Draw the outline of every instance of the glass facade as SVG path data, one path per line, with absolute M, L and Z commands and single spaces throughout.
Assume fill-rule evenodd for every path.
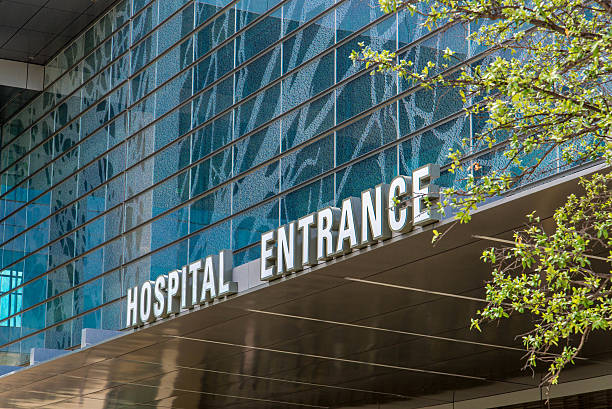
M 428 163 L 447 164 L 448 150 L 483 129 L 484 118 L 465 116 L 459 92 L 449 89 L 426 90 L 353 65 L 348 57 L 362 40 L 376 48 L 398 49 L 398 57 L 411 59 L 418 68 L 432 60 L 441 62 L 444 48 L 458 51 L 449 69 L 478 60 L 479 48 L 464 39 L 471 27 L 457 25 L 431 32 L 420 26 L 421 16 L 404 13 L 383 15 L 373 0 L 121 0 L 46 66 L 44 92 L 2 126 L 1 177 L 0 364 L 24 363 L 31 347 L 68 349 L 80 345 L 81 328 L 123 329 L 126 289 L 227 247 L 235 252 L 235 266 L 259 257 L 259 234 L 375 185 Z M 473 155 L 486 168 L 500 161 L 498 152 Z M 440 184 L 452 184 L 457 176 L 443 171 Z

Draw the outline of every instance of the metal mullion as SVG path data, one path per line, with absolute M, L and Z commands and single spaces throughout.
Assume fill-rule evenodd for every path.
M 142 102 L 148 97 L 190 69 L 194 67 L 219 50 L 233 41 L 240 35 L 257 24 L 276 10 L 290 0 L 283 0 L 279 5 L 271 9 L 248 25 L 236 32 L 191 63 L 163 83 L 153 89 L 148 93 L 131 104 L 126 108 L 129 110 Z M 228 79 L 238 71 L 273 49 L 305 28 L 313 24 L 322 16 L 337 7 L 339 3 L 320 13 L 291 33 L 287 37 L 279 39 L 261 51 L 239 65 L 234 64 L 234 68 L 226 73 L 198 92 L 197 95 L 201 94 Z M 148 63 L 139 70 L 134 73 L 134 76 L 149 67 L 156 59 Z M 184 42 L 188 41 L 187 36 L 181 42 L 174 46 L 168 52 Z M 329 49 L 308 60 L 311 61 L 330 50 Z M 250 99 L 251 95 L 242 100 Z M 193 94 L 190 100 L 195 99 Z M 292 74 L 296 69 L 290 71 Z M 263 88 L 255 92 L 260 92 Z M 348 0 L 339 0 L 343 2 Z M 173 109 L 180 107 L 179 105 Z M 144 127 L 138 131 L 146 128 Z M 278 80 L 277 78 L 274 83 Z
M 272 163 L 278 158 L 284 157 L 300 148 L 315 142 L 332 133 L 339 130 L 379 109 L 389 105 L 420 89 L 421 85 L 415 85 L 407 90 L 392 97 L 347 120 L 295 147 L 244 172 L 239 175 L 234 175 L 229 179 L 218 186 L 197 196 L 199 199 L 204 193 L 211 192 L 228 183 L 249 174 L 266 166 Z M 259 127 L 224 146 L 216 150 L 185 167 L 145 189 L 129 199 L 132 199 L 152 189 L 174 177 L 186 169 L 190 169 L 241 141 L 264 128 L 275 121 L 324 95 L 330 91 L 330 88 L 320 93 L 309 100 L 295 107 L 291 110 L 263 124 Z M 178 140 L 197 131 L 205 126 L 216 117 L 208 121 L 155 152 L 125 169 L 125 173 L 144 162 L 170 146 Z M 339 87 L 352 80 L 373 70 L 375 67 L 361 71 L 337 83 L 333 88 Z M 472 58 L 454 67 L 448 69 L 441 75 L 448 75 L 458 70 L 462 67 L 472 62 Z M 167 214 L 170 211 L 167 211 L 150 220 L 154 220 Z M 481 58 L 484 53 L 473 58 Z M 121 144 L 126 143 L 127 139 L 121 142 Z M 191 200 L 186 202 L 191 204 Z M 178 209 L 178 206 L 173 209 Z M 352 161 L 346 163 L 352 163 Z
M 116 29 L 89 53 L 72 65 L 57 78 L 41 91 L 41 94 L 46 92 L 62 78 L 64 74 L 75 68 L 79 64 L 98 50 L 106 41 L 110 39 L 121 30 L 130 23 L 130 19 L 122 25 Z M 11 140 L 2 145 L 3 148 L 24 134 L 28 130 L 35 125 L 46 115 L 56 108 L 58 104 L 54 104 L 50 110 L 46 111 L 37 118 L 35 122 L 34 122 L 26 128 L 21 133 Z M 25 109 L 25 107 L 12 116 L 7 122 L 11 120 Z M 112 65 L 112 62 L 111 62 L 99 70 L 100 72 Z M 98 20 L 82 32 L 84 32 L 99 21 Z M 67 49 L 65 48 L 56 54 L 56 56 Z M 85 84 L 81 84 L 80 88 Z
M 45 195 L 51 191 L 61 183 L 76 175 L 77 174 L 88 166 L 103 158 L 110 150 L 101 154 L 82 166 L 80 166 L 74 171 L 56 183 L 52 183 L 52 186 L 43 191 L 44 192 L 27 201 L 21 206 L 9 214 L 0 219 L 0 223 L 5 222 L 8 218 L 12 216 L 29 204 Z M 64 156 L 64 154 L 50 161 L 48 165 L 39 169 L 22 182 L 0 197 L 2 201 L 10 193 L 21 186 L 22 183 L 27 182 L 34 176 L 48 168 L 49 166 L 54 164 L 56 161 Z M 71 149 L 65 152 L 67 154 L 73 152 L 73 150 L 77 148 L 85 141 L 110 124 L 110 123 L 119 118 L 123 113 L 106 122 L 102 125 L 94 130 L 90 135 L 76 143 Z M 125 140 L 115 146 L 113 149 L 123 144 Z
M 102 273 L 92 278 L 75 285 L 65 290 L 43 300 L 29 307 L 16 312 L 5 318 L 0 321 L 0 323 L 34 309 L 48 302 L 58 298 L 76 289 L 84 287 L 84 286 L 118 271 L 122 268 L 118 267 Z M 6 294 L 14 294 L 12 290 L 17 289 L 22 289 L 24 285 L 23 283 L 18 287 L 16 287 L 10 291 L 12 292 Z M 57 268 L 53 270 L 53 271 L 57 271 Z M 31 283 L 32 281 L 27 282 Z
M 68 95 L 55 104 L 54 104 L 52 108 L 39 118 L 39 120 L 31 125 L 9 143 L 13 142 L 34 126 L 39 124 L 43 118 L 45 116 L 57 109 L 62 103 L 66 102 L 69 98 L 73 98 L 76 93 L 81 91 L 86 86 L 100 75 L 106 70 L 110 68 L 129 52 L 129 50 L 121 54 L 98 71 L 98 73 L 85 82 L 83 83 Z M 74 118 L 59 129 L 54 131 L 51 135 L 29 149 L 25 154 L 9 164 L 9 165 L 0 171 L 3 175 L 9 168 L 20 160 L 29 155 L 35 149 L 46 143 L 58 133 L 70 125 L 76 120 L 81 118 L 82 115 L 90 109 L 102 99 L 107 97 L 110 93 L 119 87 L 114 87 L 98 99 L 89 107 L 86 110 L 82 111 Z M 6 148 L 7 144 L 2 149 Z
M 52 108 L 41 115 L 36 122 L 31 125 L 13 139 L 2 146 L 3 148 L 23 135 L 28 130 L 35 125 L 39 123 L 41 119 L 71 97 L 104 71 L 122 58 L 134 48 L 144 41 L 153 33 L 175 16 L 188 7 L 190 3 L 186 4 L 174 12 L 146 34 L 136 43 L 129 46 L 127 51 L 121 54 L 99 70 L 97 74 L 84 83 L 80 84 L 78 88 L 64 98 L 54 104 Z M 191 35 L 197 31 L 194 29 L 179 41 L 167 50 L 155 57 L 155 58 L 128 77 L 127 82 L 149 67 L 155 62 L 187 41 Z M 98 50 L 107 40 L 112 38 L 116 33 L 132 22 L 133 18 L 144 11 L 146 7 L 131 17 L 119 28 L 111 33 L 104 41 L 91 52 L 70 67 L 64 73 L 68 72 L 79 64 L 85 59 Z M 45 139 L 35 146 L 30 148 L 25 155 L 19 158 L 0 171 L 2 173 L 9 169 L 13 164 L 31 153 L 31 151 L 45 143 L 59 131 L 55 131 L 53 135 Z M 232 6 L 230 4 L 222 9 L 210 18 L 213 19 L 217 17 L 225 10 Z M 81 117 L 86 111 L 82 111 L 76 118 L 64 125 L 63 129 L 70 125 L 76 119 Z M 61 76 L 48 85 L 42 92 L 46 91 L 63 77 Z M 92 104 L 92 106 L 100 100 L 108 95 L 111 91 Z M 126 109 L 132 108 L 133 104 L 127 107 Z M 112 90 L 118 89 L 120 87 L 114 87 Z M 161 86 L 169 82 L 167 81 L 159 86 Z M 236 3 L 238 0 L 234 0 Z
M 6 343 L 0 346 L 0 349 L 14 344 L 51 329 L 64 324 L 74 319 L 79 318 L 87 314 L 101 309 L 107 306 L 121 301 L 126 296 L 122 296 L 122 297 L 109 301 L 87 311 L 76 314 L 66 319 L 53 324 L 47 326 L 39 330 L 32 332 L 25 336 L 12 341 Z
M 301 64 L 280 77 L 251 95 L 242 100 L 237 104 L 232 105 L 206 121 L 190 131 L 203 128 L 203 127 L 226 114 L 231 110 L 235 109 L 239 103 L 243 103 L 251 99 L 256 97 L 259 93 L 264 92 L 272 87 L 290 75 L 298 71 L 306 65 L 328 53 L 331 49 L 327 49 Z M 230 72 L 207 87 L 201 90 L 196 94 L 192 95 L 189 99 L 179 104 L 174 108 L 137 131 L 126 139 L 127 140 L 136 134 L 150 127 L 155 125 L 163 119 L 194 100 L 201 94 L 209 90 L 221 82 L 226 80 Z M 364 70 L 362 70 L 314 96 L 307 101 L 280 115 L 260 126 L 255 130 L 260 130 L 269 124 L 293 111 L 311 101 L 324 94 L 331 89 L 335 89 L 341 84 L 347 83 L 351 79 L 357 78 Z M 442 30 L 449 28 L 444 26 L 439 29 L 434 31 L 423 37 L 403 47 L 396 52 L 403 52 L 412 47 L 428 39 Z M 347 37 L 339 43 L 334 45 L 334 53 L 338 47 L 343 45 L 361 32 L 361 30 Z M 263 54 L 263 52 L 244 63 L 250 63 L 255 58 Z M 168 81 L 170 81 L 187 70 L 183 70 Z M 377 24 L 380 20 L 386 18 L 384 16 L 376 20 L 373 24 Z M 254 130 L 249 133 L 244 135 L 241 138 L 254 133 Z M 137 104 L 145 98 L 142 98 L 133 105 Z M 364 29 L 369 28 L 372 24 L 364 27 Z M 313 20 L 318 19 L 318 14 Z M 323 12 L 327 13 L 331 8 Z M 272 45 L 270 49 L 275 48 Z M 482 52 L 481 56 L 486 54 Z M 7 191 L 5 195 L 11 192 Z M 128 107 L 126 111 L 130 111 Z M 4 196 L 3 194 L 0 199 Z M 305 24 L 302 28 L 306 26 Z
M 388 105 L 401 98 L 415 91 L 420 86 L 416 86 L 390 99 L 369 109 L 358 115 L 353 118 L 346 121 L 340 125 L 340 128 L 346 126 L 355 121 L 384 106 Z M 221 185 L 202 193 L 194 198 L 193 198 L 178 206 L 164 213 L 159 215 L 155 218 L 150 219 L 147 223 L 150 223 L 168 214 L 169 212 L 177 210 L 181 206 L 190 204 L 207 194 L 211 193 L 217 190 L 226 186 L 238 177 L 234 175 L 234 177 L 228 180 Z M 308 141 L 308 143 L 301 144 L 293 148 L 280 156 L 285 156 L 302 147 L 308 144 L 313 143 L 319 140 L 323 137 L 327 135 L 331 132 L 335 132 L 337 127 L 336 127 L 331 130 L 329 130 L 318 136 Z M 175 176 L 179 173 L 183 171 L 183 168 L 180 171 L 166 178 L 154 185 L 146 189 L 139 193 L 139 195 L 153 188 L 162 183 Z M 270 160 L 253 168 L 248 171 L 241 174 L 241 178 L 245 174 L 251 173 L 260 168 L 268 165 L 275 160 Z M 240 214 L 262 204 L 266 203 L 280 195 L 280 193 L 276 195 L 268 200 L 263 201 L 247 208 L 242 211 L 236 214 Z M 463 65 L 470 63 L 472 59 L 463 62 L 463 64 L 451 69 L 447 70 L 446 75 L 455 71 Z M 313 181 L 308 181 L 301 184 L 297 185 L 293 188 L 282 193 L 285 194 L 297 189 Z M 170 245 L 176 244 L 176 240 L 175 242 L 169 244 L 161 247 L 154 252 L 148 254 L 152 254 L 165 248 Z M 361 160 L 368 156 L 372 155 L 374 153 L 369 153 L 365 156 L 363 156 L 355 160 L 356 161 Z M 192 165 L 198 164 L 207 159 L 210 155 L 203 158 L 199 161 Z M 343 168 L 353 163 L 354 161 L 349 161 L 340 168 Z M 385 149 L 388 147 L 386 145 L 378 150 L 374 151 L 376 154 L 381 149 Z M 26 258 L 25 257 L 12 264 L 13 265 Z M 485 53 L 477 55 L 480 59 Z M 136 228 L 142 227 L 137 225 L 136 227 L 129 230 L 131 231 Z M 50 243 L 56 243 L 55 242 L 62 239 L 60 238 Z M 403 139 L 398 140 L 397 143 L 402 141 L 406 138 L 401 138 Z M 208 228 L 219 223 L 215 223 L 215 224 L 205 227 Z M 315 179 L 319 178 L 323 175 L 318 175 Z M 312 102 L 312 99 L 304 103 Z M 206 228 L 199 230 L 198 229 L 198 233 Z M 106 244 L 113 240 L 110 240 L 104 244 Z M 140 259 L 140 257 L 133 260 L 132 261 Z M 191 233 L 188 237 L 192 237 Z M 30 253 L 31 254 L 35 253 L 35 251 Z M 224 222 L 227 219 L 223 219 Z M 93 248 L 92 251 L 96 251 Z M 126 142 L 124 140 L 122 143 Z M 324 176 L 328 174 L 323 174 Z M 423 130 L 418 131 L 422 132 Z M 99 246 L 103 246 L 103 244 Z M 138 162 L 141 163 L 142 161 Z M 120 206 L 121 204 L 117 205 Z M 86 224 L 82 225 L 85 226 Z

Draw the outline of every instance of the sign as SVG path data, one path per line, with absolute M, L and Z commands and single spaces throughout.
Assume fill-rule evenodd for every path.
M 233 261 L 233 253 L 228 250 L 223 250 L 217 255 L 209 256 L 204 259 L 198 260 L 179 270 L 175 270 L 165 275 L 161 275 L 154 281 L 148 281 L 139 286 L 128 289 L 127 296 L 127 306 L 126 327 L 137 326 L 157 320 L 178 312 L 182 309 L 189 309 L 212 300 L 237 293 L 238 287 L 237 283 L 232 281 Z
M 383 184 L 362 192 L 360 198 L 352 197 L 343 200 L 341 208 L 328 207 L 261 235 L 260 280 L 270 281 L 389 238 L 395 233 L 409 232 L 414 226 L 423 226 L 440 220 L 436 209 L 426 207 L 425 200 L 434 201 L 439 198 L 439 187 L 431 182 L 439 176 L 439 166 L 430 164 L 414 170 L 412 177 L 400 176 L 393 179 L 390 184 Z M 223 250 L 217 255 L 207 257 L 138 286 L 128 289 L 126 326 L 130 327 L 142 325 L 220 298 L 237 293 L 238 285 L 232 280 L 233 254 L 228 250 Z M 396 205 L 396 201 L 402 202 L 400 206 Z
M 440 166 L 429 164 L 413 171 L 412 177 L 398 176 L 388 185 L 379 185 L 374 188 L 362 192 L 360 198 L 352 197 L 343 200 L 341 208 L 329 207 L 308 215 L 281 227 L 262 234 L 261 239 L 260 278 L 264 281 L 269 281 L 351 252 L 391 237 L 393 233 L 403 233 L 409 231 L 415 226 L 423 226 L 439 220 L 439 214 L 435 209 L 426 207 L 425 200 L 433 201 L 439 198 L 439 187 L 433 184 L 433 180 L 439 177 Z M 403 206 L 396 206 L 395 200 L 401 201 Z

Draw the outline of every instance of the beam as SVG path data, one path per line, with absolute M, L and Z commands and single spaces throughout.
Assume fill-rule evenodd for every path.
M 22 62 L 3 59 L 0 59 L 0 86 L 7 86 L 31 90 L 40 91 L 43 89 L 44 81 L 44 66 Z

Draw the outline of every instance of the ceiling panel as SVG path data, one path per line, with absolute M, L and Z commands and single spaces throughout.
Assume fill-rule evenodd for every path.
M 113 4 L 115 0 L 5 0 L 1 2 L 2 12 L 0 16 L 0 58 L 4 58 L 39 64 L 44 64 L 74 37 L 86 28 L 109 7 Z M 63 41 L 56 41 L 59 37 Z

